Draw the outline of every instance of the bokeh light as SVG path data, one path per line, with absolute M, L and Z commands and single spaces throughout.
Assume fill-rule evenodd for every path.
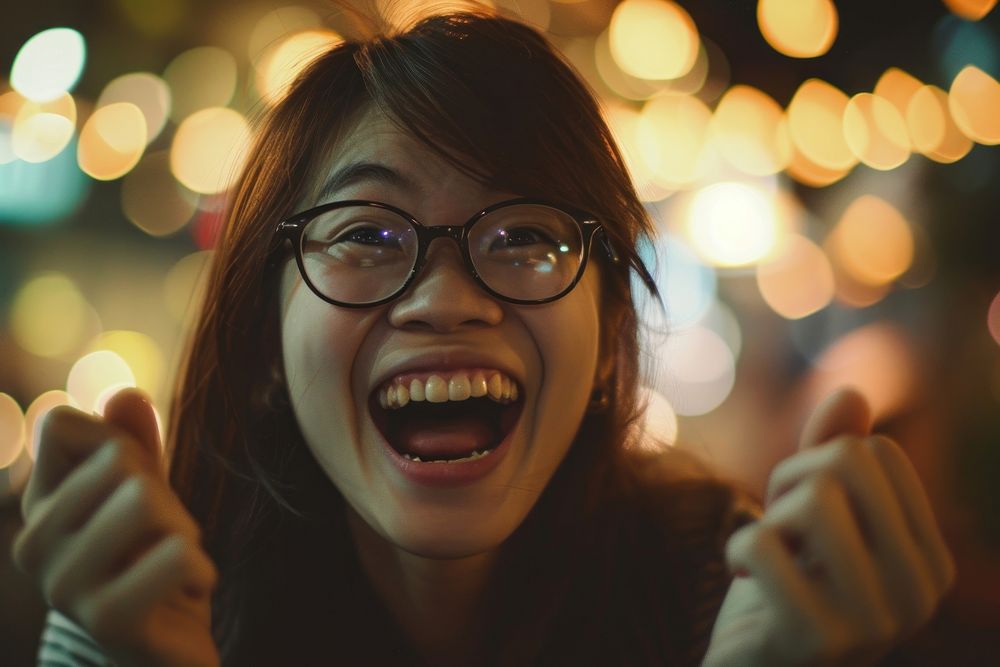
M 147 142 L 147 129 L 144 115 L 137 105 L 127 102 L 117 102 L 98 108 L 87 121 L 81 131 L 77 149 L 77 159 L 82 170 L 96 180 L 111 180 L 119 178 L 129 172 L 138 162 L 142 155 Z
M 0 469 L 6 468 L 16 460 L 23 450 L 26 438 L 25 419 L 20 406 L 12 397 L 4 393 L 0 393 Z
M 838 169 L 833 169 L 816 163 L 803 153 L 793 147 L 786 171 L 793 179 L 805 185 L 816 188 L 826 187 L 844 178 L 851 171 L 853 165 Z
M 875 169 L 882 170 L 891 170 L 903 164 L 910 157 L 910 147 L 906 122 L 902 115 L 892 103 L 878 96 L 862 92 L 850 99 L 844 113 L 844 134 L 848 145 L 861 162 Z
M 121 191 L 122 210 L 131 222 L 151 236 L 166 236 L 179 230 L 190 220 L 196 209 L 194 193 L 182 193 L 183 186 L 176 182 L 170 170 L 169 152 L 159 151 L 145 156 L 123 181 Z
M 106 349 L 86 354 L 74 363 L 67 376 L 66 391 L 81 408 L 84 412 L 91 413 L 96 412 L 101 398 L 107 391 L 136 386 L 135 377 L 126 361 L 116 353 Z
M 699 48 L 699 38 L 696 26 L 688 13 L 676 3 L 665 0 L 625 0 L 615 8 L 609 26 L 610 49 L 615 60 L 624 72 L 639 78 L 655 80 L 676 79 L 686 74 L 696 62 Z
M 189 5 L 191 0 L 158 0 L 154 3 L 147 0 L 117 0 L 116 4 L 127 19 L 138 29 L 151 36 L 158 36 L 167 35 L 172 31 L 188 16 L 191 9 Z
M 88 314 L 89 306 L 78 288 L 67 276 L 57 273 L 46 273 L 28 280 L 15 295 L 10 318 L 11 333 L 18 344 L 30 353 L 43 357 L 59 357 L 77 349 L 88 332 Z
M 164 355 L 159 345 L 149 336 L 140 332 L 123 330 L 115 330 L 102 333 L 89 347 L 90 352 L 104 350 L 114 352 L 127 364 L 134 377 L 134 385 L 152 395 L 159 395 L 163 388 L 165 366 Z
M 807 238 L 798 234 L 789 234 L 784 241 L 780 254 L 757 266 L 756 277 L 758 288 L 765 302 L 777 313 L 787 319 L 799 319 L 815 313 L 828 305 L 833 298 L 835 286 L 833 270 L 828 259 L 820 247 Z
M 732 352 L 720 336 L 706 327 L 694 326 L 670 334 L 659 349 L 655 350 L 658 368 L 657 381 L 653 388 L 664 396 L 678 415 L 691 416 L 705 414 L 717 408 L 728 397 L 735 380 L 735 362 Z
M 880 77 L 873 91 L 875 95 L 890 102 L 905 120 L 905 118 L 910 101 L 915 93 L 924 85 L 921 81 L 905 71 L 895 67 L 889 67 Z
M 190 49 L 176 56 L 167 66 L 162 77 L 168 85 L 172 96 L 171 119 L 178 123 L 195 112 L 213 107 L 225 107 L 232 99 L 237 85 L 237 64 L 233 55 L 224 49 L 212 46 L 204 46 Z
M 700 260 L 695 253 L 683 239 L 673 234 L 667 233 L 658 236 L 652 243 L 645 239 L 638 246 L 639 253 L 654 279 L 663 300 L 666 318 L 653 303 L 638 279 L 633 276 L 633 292 L 638 310 L 642 315 L 646 331 L 653 336 L 661 333 L 695 324 L 705 316 L 714 302 L 717 291 L 717 278 L 715 272 Z
M 986 16 L 997 4 L 997 0 L 943 0 L 944 4 L 953 12 L 957 15 L 967 20 L 976 21 Z
M 947 93 L 936 86 L 924 85 L 914 94 L 908 106 L 906 118 L 911 139 L 915 150 L 935 161 L 943 163 L 955 162 L 963 157 L 971 150 L 972 141 L 961 132 L 951 115 Z
M 677 415 L 669 401 L 660 393 L 647 387 L 641 387 L 640 392 L 639 404 L 647 406 L 644 413 L 643 429 L 647 437 L 638 441 L 639 447 L 652 451 L 660 451 L 660 445 L 674 445 L 677 440 L 679 428 Z
M 988 74 L 975 66 L 969 65 L 962 70 L 953 81 L 948 95 L 949 109 L 957 126 L 966 136 L 980 144 L 993 145 L 1000 144 L 1000 83 Z
M 37 164 L 18 159 L 0 165 L 0 222 L 36 225 L 45 224 L 64 219 L 74 211 L 85 200 L 91 181 L 81 171 L 77 163 L 73 141 L 52 159 Z M 2 132 L 3 119 L 0 117 L 0 136 Z
M 845 94 L 827 82 L 813 78 L 804 82 L 796 92 L 789 105 L 787 112 L 791 137 L 797 149 L 812 162 L 829 170 L 837 171 L 853 167 L 858 160 L 846 142 L 843 129 L 843 116 L 849 100 Z
M 291 84 L 302 70 L 313 60 L 340 42 L 342 38 L 333 30 L 315 29 L 296 33 L 287 37 L 267 50 L 256 63 L 257 67 L 256 85 L 259 92 L 266 101 L 273 104 L 283 98 Z
M 850 204 L 826 240 L 825 245 L 834 263 L 856 280 L 868 285 L 877 286 L 886 284 L 894 280 L 908 269 L 913 259 L 914 243 L 910 225 L 899 211 L 885 200 L 872 195 L 861 195 Z
M 146 72 L 136 72 L 117 77 L 105 86 L 96 104 L 97 108 L 120 102 L 132 103 L 140 109 L 145 120 L 147 133 L 146 142 L 148 144 L 158 137 L 165 125 L 171 109 L 171 99 L 170 90 L 166 82 L 156 75 Z
M 256 23 L 249 36 L 247 52 L 251 62 L 256 63 L 266 52 L 289 36 L 298 32 L 321 27 L 322 22 L 318 14 L 311 9 L 305 7 L 292 5 L 277 8 L 267 12 Z
M 885 322 L 876 322 L 853 330 L 834 341 L 821 355 L 809 383 L 809 393 L 817 400 L 844 386 L 854 386 L 869 402 L 875 421 L 891 416 L 906 404 L 916 387 L 913 345 L 909 337 L 898 326 Z
M 192 191 L 204 194 L 212 194 L 224 191 L 234 182 L 243 166 L 248 146 L 250 129 L 246 119 L 239 112 L 225 108 L 209 108 L 197 112 L 186 118 L 176 131 L 171 149 L 170 158 L 171 171 L 182 184 Z
M 971 65 L 995 75 L 1000 71 L 1000 43 L 997 38 L 997 33 L 989 24 L 972 22 L 952 16 L 944 16 L 936 25 L 931 41 L 931 54 L 936 61 L 937 69 L 942 80 L 947 81 L 953 80 L 965 67 Z
M 84 67 L 86 56 L 86 47 L 82 34 L 70 28 L 59 27 L 45 30 L 29 38 L 17 52 L 11 70 L 10 83 L 13 88 L 25 97 L 36 102 L 44 102 L 52 100 L 72 89 L 79 79 Z
M 163 296 L 167 311 L 179 322 L 185 322 L 198 311 L 203 297 L 208 275 L 208 269 L 213 253 L 209 251 L 199 251 L 183 257 L 168 271 L 164 280 Z
M 757 20 L 761 33 L 767 42 L 777 51 L 785 55 L 798 58 L 809 58 L 823 55 L 829 50 L 837 35 L 839 22 L 836 8 L 832 0 L 758 0 L 757 9 Z
M 774 99 L 759 89 L 744 85 L 736 85 L 729 89 L 720 100 L 711 121 L 711 130 L 715 143 L 723 157 L 741 171 L 758 176 L 774 174 L 785 168 L 791 156 L 791 144 L 783 110 Z
M 692 185 L 703 172 L 703 157 L 711 116 L 711 112 L 706 105 L 695 97 L 684 95 L 663 95 L 647 102 L 640 113 L 636 127 L 636 143 L 641 159 L 650 170 L 653 182 L 664 188 L 677 189 Z
M 998 292 L 991 302 L 987 315 L 987 327 L 994 340 L 1000 345 L 1000 292 Z
M 51 410 L 56 407 L 65 405 L 75 408 L 79 407 L 71 396 L 62 390 L 50 390 L 39 395 L 29 406 L 25 413 L 25 430 L 27 437 L 26 448 L 31 459 L 36 461 L 39 445 L 39 436 L 43 418 Z
M 640 121 L 640 113 L 631 107 L 620 103 L 608 103 L 603 108 L 605 119 L 622 154 L 633 182 L 641 195 L 648 190 L 653 180 L 654 172 L 647 160 L 659 154 L 659 144 L 649 147 L 641 144 L 639 131 Z
M 639 100 L 646 100 L 663 93 L 684 94 L 691 95 L 702 92 L 701 99 L 711 99 L 711 95 L 705 95 L 704 87 L 709 78 L 710 68 L 718 69 L 711 73 L 724 79 L 728 79 L 728 64 L 720 50 L 716 47 L 712 49 L 714 59 L 710 62 L 709 49 L 704 43 L 700 45 L 695 62 L 687 73 L 675 79 L 665 80 L 652 80 L 636 77 L 622 70 L 611 51 L 609 30 L 604 30 L 593 43 L 593 61 L 601 81 L 616 95 L 624 99 Z M 724 86 L 725 81 L 719 83 Z
M 715 184 L 699 190 L 694 196 L 690 204 L 686 221 L 686 229 L 693 246 L 700 256 L 715 266 L 730 267 L 748 265 L 759 261 L 774 251 L 781 237 L 780 223 L 773 199 L 759 189 L 743 183 L 726 182 Z
M 43 103 L 28 101 L 21 104 L 15 117 L 11 134 L 11 145 L 15 156 L 27 162 L 38 163 L 52 159 L 67 147 L 74 134 L 77 114 L 76 105 L 72 97 L 66 92 L 53 99 Z
M 734 360 L 738 360 L 743 347 L 743 334 L 739 319 L 731 308 L 721 301 L 716 299 L 711 302 L 710 306 L 703 316 L 695 324 L 708 329 L 719 335 L 732 354 Z

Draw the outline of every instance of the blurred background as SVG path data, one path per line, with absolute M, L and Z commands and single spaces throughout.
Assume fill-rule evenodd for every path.
M 543 29 L 598 93 L 658 231 L 642 248 L 666 298 L 667 320 L 636 290 L 647 319 L 643 352 L 650 403 L 648 426 L 666 441 L 695 450 L 727 474 L 760 493 L 774 464 L 794 451 L 803 419 L 820 398 L 843 383 L 858 387 L 874 406 L 877 429 L 898 439 L 921 474 L 958 562 L 960 581 L 933 624 L 897 656 L 899 664 L 998 664 L 1000 647 L 1000 154 L 1000 17 L 996 0 L 841 0 L 497 0 L 487 4 Z M 32 466 L 38 417 L 59 403 L 99 412 L 108 396 L 125 385 L 142 387 L 164 413 L 225 204 L 256 122 L 308 59 L 359 28 L 332 3 L 217 0 L 46 0 L 5 3 L 0 24 L 0 527 L 0 664 L 33 664 L 45 604 L 9 563 L 9 544 L 20 522 L 17 501 Z M 391 26 L 459 2 L 369 2 L 363 5 Z

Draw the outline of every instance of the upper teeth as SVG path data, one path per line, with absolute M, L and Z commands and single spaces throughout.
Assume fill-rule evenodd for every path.
M 464 372 L 460 371 L 451 375 L 447 380 L 439 374 L 432 374 L 425 380 L 414 378 L 408 381 L 395 378 L 379 390 L 379 399 L 381 407 L 389 409 L 401 408 L 411 401 L 428 401 L 434 403 L 440 403 L 448 401 L 462 401 L 472 397 L 487 396 L 498 403 L 509 403 L 517 400 L 519 395 L 516 382 L 499 371 L 482 371 Z

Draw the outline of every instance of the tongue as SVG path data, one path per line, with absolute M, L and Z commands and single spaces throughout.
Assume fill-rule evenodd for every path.
M 438 459 L 461 458 L 477 450 L 482 451 L 495 443 L 498 435 L 485 419 L 469 416 L 461 416 L 445 420 L 410 418 L 400 426 L 395 439 L 400 451 L 428 459 Z

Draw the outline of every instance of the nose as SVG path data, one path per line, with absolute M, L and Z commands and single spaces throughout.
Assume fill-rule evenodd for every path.
M 392 303 L 389 313 L 389 321 L 394 327 L 431 331 L 442 333 L 463 329 L 498 325 L 503 319 L 503 310 L 501 304 L 478 284 L 469 273 L 456 241 L 448 238 L 439 238 L 432 241 L 428 248 L 426 262 L 405 293 Z

